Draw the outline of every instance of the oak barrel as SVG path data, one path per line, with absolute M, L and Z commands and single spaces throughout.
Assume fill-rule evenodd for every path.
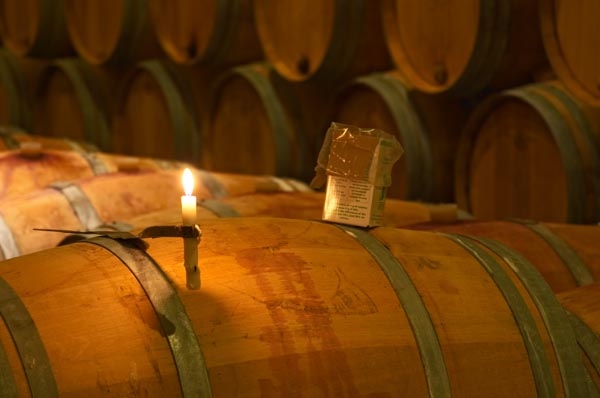
M 266 64 L 251 64 L 234 68 L 222 75 L 214 91 L 214 99 L 210 111 L 209 127 L 203 138 L 203 158 L 209 168 L 220 171 L 255 174 L 268 174 L 301 178 L 306 178 L 313 166 L 309 161 L 304 120 L 298 97 L 288 86 L 278 84 L 270 66 Z
M 44 177 L 48 186 L 37 190 L 24 191 L 28 184 L 19 181 L 31 175 L 30 170 L 15 170 L 14 177 L 23 177 L 12 184 L 23 193 L 0 199 L 0 257 L 9 258 L 39 250 L 55 247 L 65 236 L 54 232 L 34 231 L 33 228 L 45 228 L 78 231 L 101 229 L 129 229 L 128 224 L 130 219 L 160 210 L 178 208 L 181 217 L 181 166 L 175 165 L 171 168 L 163 170 L 142 165 L 124 168 L 113 163 L 111 173 L 85 177 L 85 172 L 81 172 L 82 178 L 70 181 L 50 177 L 57 177 L 48 172 L 33 174 L 33 183 L 41 183 Z M 280 191 L 309 190 L 305 184 L 294 180 L 283 180 L 265 176 L 249 176 L 207 172 L 202 170 L 192 169 L 196 179 L 195 195 L 200 199 L 216 199 L 259 191 Z M 67 169 L 62 175 L 66 178 L 76 173 Z M 72 167 L 76 172 L 76 167 L 83 169 L 84 165 L 73 162 Z M 8 187 L 11 181 L 5 181 Z
M 65 17 L 69 34 L 75 48 L 80 57 L 92 64 L 98 65 L 125 66 L 139 60 L 162 56 L 148 13 L 147 0 L 118 0 L 114 1 L 96 0 L 65 0 Z
M 346 79 L 373 71 L 384 70 L 391 65 L 385 44 L 381 27 L 380 0 L 358 0 L 352 1 L 318 0 L 299 2 L 292 0 L 277 1 L 277 7 L 267 0 L 254 0 L 254 8 L 257 30 L 266 59 L 273 65 L 279 74 L 292 81 L 304 81 L 313 79 L 327 82 Z
M 0 5 L 0 29 L 3 45 L 20 57 L 29 56 L 43 58 L 52 58 L 71 55 L 73 51 L 65 23 L 64 9 L 65 7 L 64 0 L 1 0 Z
M 201 148 L 203 144 L 201 137 L 205 107 L 202 102 L 204 97 L 209 95 L 209 75 L 205 70 L 195 69 L 186 74 L 183 69 L 161 60 L 152 60 L 139 63 L 124 83 L 116 107 L 114 123 L 114 133 L 113 149 L 118 152 L 150 157 L 175 158 L 201 164 Z
M 149 0 L 149 8 L 153 25 L 159 42 L 166 55 L 172 60 L 181 64 L 187 64 L 198 63 L 215 67 L 231 66 L 237 64 L 242 64 L 262 59 L 262 52 L 256 31 L 251 0 L 206 0 L 202 1 L 178 0 Z
M 343 88 L 337 96 L 332 120 L 357 126 L 380 129 L 396 136 L 405 149 L 403 156 L 394 166 L 392 173 L 392 184 L 387 192 L 389 197 L 435 201 L 453 201 L 453 171 L 456 149 L 461 130 L 466 119 L 467 111 L 456 101 L 442 95 L 431 95 L 420 93 L 406 86 L 397 72 L 390 72 L 384 74 L 378 73 L 357 78 Z
M 16 196 L 43 188 L 56 181 L 70 181 L 93 176 L 121 171 L 161 170 L 178 169 L 184 167 L 182 163 L 149 158 L 142 158 L 96 152 L 86 152 L 74 142 L 56 141 L 65 145 L 72 145 L 72 150 L 58 149 L 49 149 L 42 146 L 45 140 L 37 140 L 33 137 L 29 137 L 30 141 L 20 142 L 21 148 L 0 152 L 0 198 Z
M 145 253 L 139 241 L 104 237 L 6 261 L 0 269 L 2 296 L 11 299 L 12 307 L 1 306 L 0 341 L 5 352 L 4 367 L 15 382 L 1 380 L 21 393 L 30 389 L 35 393 L 42 383 L 53 396 L 143 395 L 148 396 L 231 397 L 243 390 L 245 396 L 443 396 L 594 396 L 571 329 L 564 327 L 566 316 L 553 294 L 517 254 L 491 242 L 382 227 L 368 232 L 311 221 L 252 218 L 205 220 L 198 254 L 203 287 L 196 291 L 186 290 L 181 238 L 159 238 L 147 241 L 149 247 Z M 22 367 L 35 351 L 35 364 Z M 19 329 L 16 319 L 32 319 Z M 499 256 L 487 251 L 489 245 Z
M 117 78 L 92 67 L 80 59 L 76 58 L 54 60 L 49 64 L 39 79 L 34 99 L 34 106 L 35 120 L 33 132 L 37 134 L 58 137 L 67 137 L 92 143 L 102 150 L 108 151 L 112 149 L 111 111 L 109 105 L 109 99 L 116 84 Z
M 435 231 L 445 233 L 462 234 L 497 240 L 523 255 L 536 267 L 545 280 L 555 292 L 565 291 L 590 284 L 600 279 L 600 247 L 597 243 L 600 239 L 600 228 L 595 226 L 549 223 L 540 223 L 522 220 L 511 221 L 465 221 L 454 223 L 437 224 L 433 223 L 409 226 L 408 228 Z
M 381 0 L 385 34 L 389 49 L 395 64 L 409 82 L 419 90 L 427 92 L 447 92 L 461 96 L 472 96 L 488 88 L 496 90 L 530 82 L 532 74 L 547 63 L 541 39 L 536 0 L 479 0 L 439 2 L 435 0 L 418 1 L 406 0 Z
M 596 22 L 600 16 L 600 5 L 594 1 L 583 0 L 575 2 L 558 2 L 554 0 L 541 0 L 540 5 L 540 16 L 543 42 L 552 68 L 566 87 L 574 94 L 583 101 L 596 106 L 600 106 L 600 59 L 597 55 L 600 50 L 600 41 L 595 30 Z
M 259 192 L 244 195 L 225 197 L 217 199 L 209 199 L 199 200 L 197 214 L 198 223 L 205 219 L 224 217 L 273 217 L 315 220 L 321 219 L 325 200 L 325 194 L 318 192 Z M 400 226 L 421 223 L 451 223 L 456 221 L 458 217 L 458 212 L 455 204 L 433 204 L 387 199 L 383 219 L 383 225 L 390 226 Z M 177 224 L 181 219 L 181 207 L 173 208 L 124 220 L 135 227 L 140 228 L 158 225 Z
M 600 220 L 600 162 L 598 146 L 598 110 L 581 105 L 557 83 L 546 83 L 526 86 L 506 91 L 493 96 L 480 104 L 472 114 L 463 132 L 458 150 L 455 172 L 456 201 L 460 207 L 471 212 L 477 219 L 497 219 L 512 217 L 559 222 L 589 223 Z

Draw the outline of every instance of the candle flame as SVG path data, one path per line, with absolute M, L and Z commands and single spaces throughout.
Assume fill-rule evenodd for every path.
M 184 189 L 185 195 L 187 196 L 191 196 L 194 188 L 194 178 L 189 168 L 186 168 L 183 173 L 182 176 L 182 181 Z

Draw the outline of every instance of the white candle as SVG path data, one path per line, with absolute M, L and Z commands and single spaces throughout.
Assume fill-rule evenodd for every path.
M 196 197 L 192 195 L 193 190 L 194 186 L 194 179 L 190 169 L 186 168 L 183 173 L 182 177 L 182 181 L 184 189 L 185 195 L 181 197 L 182 207 L 182 217 L 183 225 L 190 226 L 196 224 Z

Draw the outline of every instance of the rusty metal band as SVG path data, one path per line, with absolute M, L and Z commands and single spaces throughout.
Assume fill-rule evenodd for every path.
M 448 91 L 453 95 L 461 97 L 472 97 L 480 92 L 490 84 L 500 65 L 508 46 L 509 35 L 512 16 L 512 2 L 503 0 L 489 0 L 482 3 L 479 11 L 478 32 L 468 63 L 458 79 Z
M 211 193 L 213 198 L 217 199 L 229 196 L 229 193 L 223 184 L 213 175 L 209 172 L 202 170 L 198 170 L 199 177 L 200 181 L 205 188 Z
M 588 375 L 582 362 L 574 333 L 570 325 L 565 312 L 552 290 L 539 273 L 528 260 L 518 253 L 494 240 L 473 237 L 473 239 L 485 246 L 499 256 L 517 275 L 531 296 L 543 320 L 553 345 L 556 358 L 559 366 L 566 397 L 588 397 L 587 380 Z
M 94 175 L 98 175 L 105 174 L 109 173 L 109 170 L 107 166 L 96 154 L 82 151 L 80 154 L 87 162 L 90 166 L 94 174 Z
M 268 78 L 259 73 L 252 67 L 242 66 L 233 69 L 235 73 L 244 78 L 250 83 L 260 98 L 261 102 L 270 124 L 274 144 L 275 162 L 275 174 L 288 176 L 293 174 L 292 160 L 293 158 L 293 149 L 290 137 L 294 136 L 293 128 L 290 126 L 286 117 L 287 114 L 271 82 Z
M 600 216 L 600 189 L 600 155 L 596 146 L 595 129 L 592 125 L 583 111 L 582 106 L 563 90 L 551 84 L 543 84 L 535 86 L 541 90 L 549 93 L 558 99 L 565 107 L 578 125 L 584 141 L 584 145 L 579 147 L 581 151 L 586 151 L 591 165 L 591 170 L 595 171 L 589 174 L 594 187 L 596 207 L 596 218 Z
M 166 63 L 159 60 L 149 60 L 140 63 L 138 68 L 150 74 L 160 89 L 160 92 L 166 104 L 170 122 L 172 127 L 173 139 L 176 158 L 188 161 L 192 159 L 197 159 L 199 155 L 199 149 L 201 144 L 199 126 L 194 114 L 194 98 L 189 91 L 189 87 L 181 81 L 179 73 Z M 138 10 L 145 10 L 146 6 L 138 0 L 135 1 L 138 3 Z M 137 15 L 134 11 L 132 16 Z
M 20 251 L 17 245 L 13 234 L 11 229 L 6 223 L 1 214 L 0 216 L 0 250 L 2 250 L 3 255 L 4 259 L 8 259 L 16 257 L 20 255 Z
M 522 224 L 534 232 L 546 242 L 560 258 L 571 274 L 578 286 L 582 286 L 590 284 L 594 282 L 594 278 L 587 266 L 579 256 L 567 242 L 559 236 L 554 233 L 543 224 L 531 223 L 523 222 Z
M 462 247 L 476 259 L 488 273 L 502 295 L 511 311 L 518 327 L 528 354 L 530 365 L 534 379 L 538 397 L 552 397 L 556 396 L 549 360 L 544 348 L 544 343 L 536 326 L 536 322 L 520 292 L 499 263 L 482 247 L 470 238 L 465 236 L 445 234 L 445 236 Z
M 567 187 L 567 202 L 568 222 L 575 223 L 585 223 L 585 210 L 584 202 L 586 186 L 585 179 L 586 174 L 581 156 L 577 148 L 577 144 L 572 135 L 570 127 L 561 114 L 557 113 L 555 107 L 544 96 L 537 92 L 525 89 L 513 89 L 505 92 L 505 96 L 517 98 L 523 101 L 534 108 L 540 115 L 549 128 L 549 130 L 558 148 L 565 175 Z
M 383 244 L 370 234 L 360 229 L 339 225 L 335 225 L 357 240 L 371 255 L 379 265 L 389 280 L 406 314 L 418 346 L 431 398 L 446 397 L 451 396 L 451 389 L 447 370 L 437 334 L 431 318 L 419 293 L 408 275 L 399 262 Z
M 214 28 L 209 41 L 203 54 L 199 55 L 197 60 L 206 64 L 214 66 L 222 65 L 223 62 L 230 53 L 234 38 L 234 33 L 238 30 L 235 28 L 239 23 L 241 3 L 240 0 L 222 0 L 217 3 L 216 8 L 215 16 L 213 20 L 216 21 Z
M 88 197 L 78 185 L 71 183 L 56 182 L 50 185 L 50 187 L 58 191 L 66 198 L 82 226 L 85 230 L 91 230 L 105 223 L 100 218 L 94 207 Z
M 600 337 L 582 320 L 578 316 L 567 310 L 566 309 L 567 316 L 577 338 L 577 342 L 583 351 L 588 357 L 596 370 L 600 375 Z
M 68 77 L 69 81 L 73 88 L 80 107 L 84 129 L 85 141 L 94 143 L 105 150 L 110 147 L 112 137 L 110 131 L 107 113 L 102 104 L 97 98 L 101 98 L 94 86 L 98 82 L 90 70 L 88 65 L 82 61 L 71 59 L 59 59 L 53 61 L 52 65 Z
M 6 353 L 2 344 L 0 342 L 0 398 L 18 398 L 18 391 Z
M 314 79 L 326 83 L 332 84 L 341 79 L 350 71 L 353 62 L 356 58 L 359 51 L 363 29 L 369 29 L 366 23 L 366 7 L 368 7 L 367 0 L 358 0 L 349 2 L 345 0 L 335 0 L 335 18 L 327 49 L 318 69 L 314 72 Z
M 28 382 L 32 397 L 50 398 L 59 397 L 58 390 L 49 359 L 46 352 L 44 345 L 33 320 L 24 304 L 14 290 L 4 279 L 0 277 L 0 315 L 4 321 L 16 347 Z
M 240 217 L 241 215 L 232 207 L 222 202 L 216 200 L 206 199 L 199 202 L 199 206 L 204 208 L 208 210 L 217 216 L 221 218 Z
M 431 199 L 433 194 L 433 162 L 431 158 L 431 148 L 428 140 L 423 138 L 428 134 L 416 110 L 408 97 L 405 87 L 399 82 L 382 74 L 374 74 L 356 79 L 355 84 L 360 84 L 374 91 L 382 98 L 393 118 L 394 122 L 397 127 L 398 137 L 405 149 L 403 159 L 406 169 L 406 178 L 404 183 L 407 199 Z
M 206 398 L 213 397 L 207 370 L 202 351 L 185 308 L 171 282 L 154 259 L 143 250 L 125 240 L 115 240 L 105 237 L 98 237 L 84 242 L 103 247 L 117 257 L 131 272 L 144 290 L 156 313 L 171 350 L 176 365 L 183 397 L 194 398 Z

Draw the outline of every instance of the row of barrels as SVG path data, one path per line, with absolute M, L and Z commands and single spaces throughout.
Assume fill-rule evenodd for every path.
M 276 8 L 267 0 L 205 0 L 201 1 L 125 0 L 115 2 L 64 0 L 30 0 L 25 8 L 20 1 L 4 0 L 0 4 L 0 17 L 3 43 L 20 56 L 29 55 L 52 58 L 73 55 L 73 48 L 90 63 L 127 65 L 139 60 L 160 57 L 164 53 L 177 63 L 228 66 L 267 59 L 282 77 L 295 81 L 313 79 L 328 81 L 389 69 L 394 65 L 415 88 L 428 92 L 448 91 L 461 96 L 475 95 L 485 89 L 497 90 L 526 83 L 550 61 L 552 68 L 569 88 L 588 103 L 600 104 L 597 69 L 593 53 L 599 47 L 593 30 L 600 11 L 593 0 L 557 5 L 552 0 L 515 2 L 508 0 L 454 2 L 387 0 L 322 1 L 305 4 L 290 0 L 279 2 Z
M 486 391 L 486 396 L 596 396 L 600 387 L 596 303 L 600 270 L 597 242 L 600 227 L 519 222 L 455 222 L 457 209 L 388 200 L 385 218 L 389 226 L 364 230 L 316 221 L 323 206 L 323 194 L 311 192 L 267 192 L 309 190 L 298 181 L 194 171 L 201 200 L 197 221 L 203 231 L 198 254 L 203 286 L 197 291 L 186 290 L 182 244 L 175 238 L 140 239 L 138 234 L 147 226 L 180 224 L 179 183 L 182 164 L 85 151 L 85 146 L 69 140 L 39 139 L 19 133 L 6 140 L 17 148 L 5 153 L 7 174 L 21 174 L 2 186 L 18 185 L 20 181 L 47 177 L 50 168 L 69 168 L 80 155 L 91 167 L 90 154 L 109 172 L 81 167 L 84 178 L 40 189 L 30 186 L 8 192 L 0 201 L 2 254 L 14 247 L 25 249 L 0 263 L 0 391 L 7 396 L 122 396 L 126 395 L 210 397 L 235 395 L 242 387 L 248 396 L 271 394 L 313 396 L 323 392 L 337 396 L 389 395 L 434 396 L 469 396 Z M 78 231 L 95 233 L 91 240 L 67 235 Z M 61 243 L 69 244 L 49 251 L 37 251 Z
M 145 396 L 230 397 L 243 390 L 245 395 L 313 396 L 325 393 L 336 396 L 508 396 L 597 396 L 600 387 L 597 300 L 599 296 L 597 247 L 584 244 L 599 237 L 600 228 L 591 226 L 470 223 L 444 227 L 427 225 L 435 233 L 387 227 L 364 230 L 308 220 L 254 217 L 201 218 L 197 219 L 203 231 L 198 253 L 203 287 L 199 290 L 186 290 L 182 243 L 175 238 L 139 239 L 135 233 L 127 235 L 104 232 L 98 237 L 3 261 L 0 265 L 0 359 L 2 392 L 11 396 L 122 396 L 140 394 Z M 557 256 L 571 248 L 571 254 L 585 259 L 591 278 L 584 280 L 572 276 L 575 264 Z M 180 222 L 177 210 L 151 216 L 151 225 Z M 287 204 L 303 198 L 305 194 L 288 194 Z M 511 248 L 526 243 L 527 256 Z
M 178 192 L 182 190 L 180 179 L 184 163 L 111 154 L 90 150 L 74 141 L 27 135 L 21 132 L 4 131 L 3 138 L 12 140 L 13 148 L 0 151 L 0 257 L 5 259 L 57 246 L 64 237 L 52 230 L 90 231 L 104 228 L 120 230 L 151 225 L 161 221 L 148 214 L 166 210 L 176 214 L 168 221 L 177 221 L 181 216 Z M 195 194 L 201 199 L 199 213 L 201 218 L 210 218 L 219 215 L 235 215 L 254 216 L 264 214 L 283 217 L 288 216 L 316 219 L 321 217 L 325 194 L 312 192 L 307 185 L 297 180 L 267 176 L 243 175 L 210 172 L 193 168 L 197 183 Z M 429 205 L 393 200 L 387 206 L 387 222 L 393 225 L 405 225 L 428 221 L 432 219 L 452 221 L 457 219 L 456 205 Z M 274 194 L 274 192 L 305 192 L 294 197 Z
M 550 221 L 587 223 L 600 221 L 598 198 L 600 187 L 600 113 L 597 108 L 578 101 L 557 80 L 523 86 L 490 95 L 473 107 L 443 94 L 427 94 L 410 88 L 397 71 L 362 76 L 332 91 L 315 85 L 291 84 L 280 78 L 267 63 L 238 66 L 218 76 L 203 69 L 178 67 L 163 61 L 154 60 L 141 63 L 125 78 L 118 78 L 76 59 L 53 61 L 38 81 L 34 102 L 35 124 L 33 132 L 49 135 L 69 135 L 74 139 L 92 141 L 101 149 L 141 156 L 189 160 L 208 169 L 224 172 L 292 176 L 306 181 L 310 178 L 328 121 L 380 128 L 396 136 L 405 148 L 405 154 L 393 171 L 389 197 L 436 202 L 455 202 L 481 219 L 516 217 Z M 5 95 L 15 108 L 26 95 L 18 92 Z
M 79 228 L 84 231 L 134 220 L 133 227 L 139 228 L 161 223 L 176 224 L 181 216 L 178 195 L 172 193 L 180 189 L 180 175 L 185 163 L 102 153 L 70 140 L 51 139 L 13 132 L 14 141 L 19 142 L 16 149 L 4 149 L 0 152 L 1 186 L 0 196 L 3 224 L 8 220 L 17 220 L 24 225 L 14 230 L 36 235 L 29 227 L 75 230 Z M 576 286 L 588 284 L 600 277 L 600 264 L 595 256 L 596 246 L 591 244 L 600 232 L 599 227 L 553 224 L 544 225 L 519 220 L 486 222 L 474 221 L 456 223 L 460 217 L 455 205 L 431 205 L 393 200 L 387 201 L 384 225 L 394 227 L 411 225 L 412 229 L 432 230 L 480 236 L 500 240 L 526 256 L 533 263 L 537 264 L 545 278 L 556 291 L 567 290 Z M 310 188 L 300 181 L 273 177 L 214 173 L 192 168 L 195 178 L 198 182 L 195 194 L 201 199 L 198 220 L 220 217 L 265 216 L 319 220 L 325 198 L 322 193 L 311 192 Z M 83 210 L 74 209 L 74 200 L 68 191 L 77 191 Z M 54 247 L 59 240 L 42 244 L 40 248 Z M 65 217 L 70 211 L 73 217 Z M 66 205 L 65 210 L 56 210 Z

